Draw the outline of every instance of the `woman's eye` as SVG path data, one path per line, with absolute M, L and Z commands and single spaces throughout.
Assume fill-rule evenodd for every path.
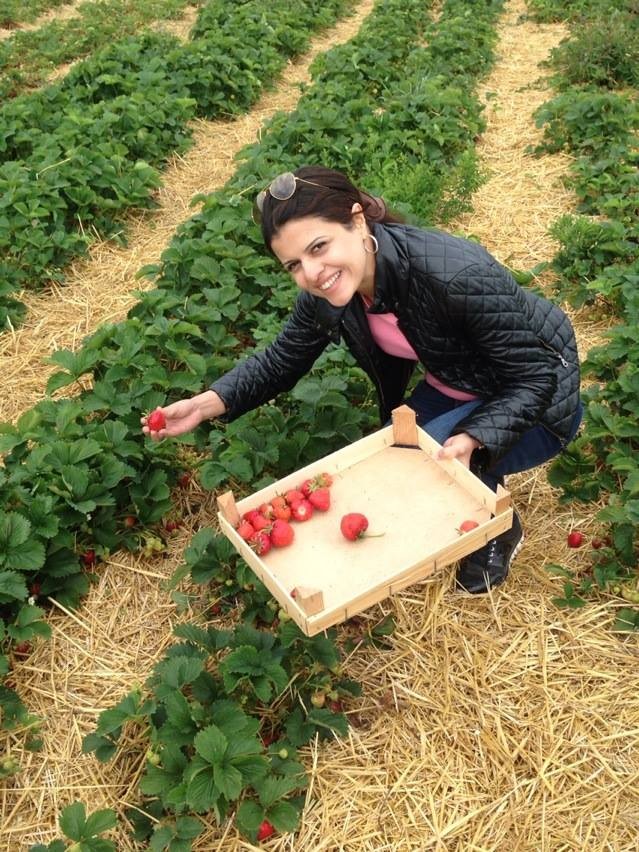
M 312 251 L 315 252 L 319 250 L 325 246 L 325 242 L 319 242 L 313 246 Z
M 299 261 L 294 261 L 286 266 L 285 269 L 287 272 L 291 273 L 295 272 L 299 265 Z

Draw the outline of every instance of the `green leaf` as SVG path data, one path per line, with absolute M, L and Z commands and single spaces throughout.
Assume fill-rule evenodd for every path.
M 64 808 L 59 818 L 59 824 L 61 829 L 65 836 L 75 841 L 82 841 L 86 820 L 86 812 L 84 804 L 78 801 Z
M 155 672 L 165 685 L 173 689 L 180 689 L 185 685 L 194 681 L 200 675 L 204 668 L 204 663 L 202 659 L 190 657 L 182 656 L 167 659 L 162 661 L 156 665 Z
M 621 608 L 618 612 L 616 616 L 613 629 L 620 632 L 628 632 L 639 631 L 639 610 L 628 607 L 629 608 Z
M 212 808 L 217 802 L 220 796 L 219 792 L 214 781 L 212 767 L 196 774 L 188 783 L 186 795 L 186 801 L 190 808 L 197 812 L 204 812 Z
M 545 566 L 545 570 L 551 575 L 563 577 L 567 579 L 572 579 L 572 572 L 560 565 L 552 563 L 550 563 Z
M 38 636 L 45 638 L 49 638 L 51 634 L 51 626 L 41 619 L 45 612 L 40 608 L 35 606 L 25 605 L 20 608 L 14 624 L 9 626 L 8 633 L 15 641 L 26 641 Z
M 204 825 L 197 818 L 186 816 L 177 817 L 176 824 L 176 833 L 179 838 L 185 840 L 190 840 L 194 839 L 200 835 L 204 829 Z
M 220 766 L 220 765 L 213 766 L 213 773 L 216 785 L 227 800 L 231 801 L 237 799 L 241 794 L 243 787 L 243 781 L 241 772 L 233 766 L 229 765 Z
M 115 811 L 111 809 L 103 809 L 93 813 L 87 818 L 84 830 L 85 837 L 93 837 L 113 828 L 117 825 L 117 817 Z
M 194 741 L 194 746 L 197 753 L 207 762 L 214 765 L 221 762 L 225 754 L 228 743 L 227 739 L 216 725 L 212 725 L 199 732 Z
M 23 576 L 14 571 L 0 571 L 0 603 L 10 603 L 16 600 L 26 600 L 28 593 L 27 587 Z
M 94 752 L 97 759 L 103 763 L 107 762 L 113 757 L 117 750 L 117 744 L 110 739 L 101 735 L 94 733 L 86 735 L 82 741 L 82 752 L 86 754 Z
M 298 810 L 291 804 L 285 801 L 281 801 L 276 803 L 271 807 L 267 809 L 267 817 L 279 833 L 285 833 L 294 831 L 298 826 L 300 814 Z
M 264 809 L 254 801 L 245 799 L 240 805 L 237 812 L 236 819 L 237 824 L 241 832 L 248 836 L 256 833 L 261 823 L 265 817 Z

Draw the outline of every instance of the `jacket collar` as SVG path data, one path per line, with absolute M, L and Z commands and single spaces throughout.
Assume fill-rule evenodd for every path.
M 376 258 L 374 300 L 368 312 L 373 314 L 388 313 L 396 313 L 404 300 L 406 284 L 408 277 L 408 263 L 405 251 L 400 242 L 402 234 L 401 230 L 381 224 L 373 224 L 371 230 L 378 243 Z

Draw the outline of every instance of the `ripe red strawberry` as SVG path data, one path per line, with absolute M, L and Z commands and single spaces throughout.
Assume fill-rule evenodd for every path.
M 177 482 L 180 487 L 185 488 L 187 487 L 191 479 L 191 474 L 188 472 L 184 472 L 179 475 Z
M 254 509 L 246 512 L 242 515 L 242 519 L 248 522 L 253 525 L 255 518 L 260 516 L 260 513 L 258 509 Z
M 479 526 L 479 523 L 473 519 L 463 520 L 458 529 L 458 532 L 461 534 L 468 532 L 475 528 Z
M 157 432 L 165 428 L 166 426 L 166 419 L 162 409 L 158 407 L 158 408 L 149 414 L 147 418 L 147 425 L 150 431 Z
M 177 520 L 168 519 L 165 523 L 165 528 L 168 532 L 172 532 L 179 528 L 180 522 Z
M 330 490 L 326 487 L 319 487 L 315 490 L 311 491 L 308 498 L 313 508 L 322 511 L 327 511 L 330 507 Z
M 272 546 L 271 540 L 268 534 L 263 531 L 257 531 L 250 537 L 249 542 L 251 546 L 259 556 L 266 555 L 270 550 Z
M 597 538 L 593 538 L 591 542 L 591 546 L 592 548 L 597 550 L 601 548 L 604 544 L 604 543 L 601 539 Z
M 309 521 L 313 514 L 313 506 L 308 500 L 304 499 L 292 505 L 292 519 L 299 522 Z
M 137 518 L 133 515 L 129 515 L 124 518 L 124 526 L 128 528 L 131 528 L 135 526 L 137 522 Z
M 94 550 L 91 549 L 84 552 L 81 557 L 84 565 L 87 567 L 91 567 L 95 565 L 96 561 L 96 555 Z
M 343 703 L 339 700 L 332 700 L 329 704 L 329 709 L 334 713 L 339 713 L 343 712 Z
M 309 479 L 304 480 L 299 489 L 302 493 L 304 497 L 308 498 L 310 494 L 314 489 L 315 485 L 314 480 L 309 478 Z
M 344 537 L 350 541 L 355 541 L 360 538 L 363 538 L 369 524 L 368 520 L 362 513 L 349 513 L 342 517 L 340 524 L 340 529 Z
M 275 833 L 275 829 L 269 821 L 265 819 L 261 823 L 258 829 L 257 834 L 257 840 L 262 841 L 267 839 Z
M 31 651 L 31 643 L 28 641 L 24 641 L 14 645 L 14 652 L 19 655 L 22 656 L 28 655 Z
M 41 590 L 41 585 L 40 583 L 36 581 L 31 584 L 30 589 L 30 594 L 35 597 L 39 597 Z
M 568 547 L 573 548 L 577 548 L 581 546 L 584 542 L 584 536 L 582 532 L 577 531 L 573 531 L 568 534 L 567 541 Z
M 287 491 L 285 495 L 286 502 L 291 506 L 295 503 L 297 503 L 304 499 L 304 494 L 300 490 L 296 489 L 292 489 Z
M 243 540 L 247 541 L 253 536 L 256 531 L 254 527 L 247 520 L 242 520 L 237 527 L 237 531 L 240 536 Z
M 291 516 L 291 509 L 283 495 L 278 495 L 271 500 L 271 505 L 273 509 L 273 518 L 288 521 Z
M 252 525 L 256 531 L 267 530 L 270 528 L 272 522 L 266 518 L 262 515 L 258 513 L 259 514 L 255 515 L 252 521 Z
M 291 507 L 283 500 L 283 505 L 277 504 L 278 505 L 273 504 L 273 518 L 285 521 L 289 521 L 291 517 Z
M 276 519 L 273 523 L 272 529 L 270 534 L 271 542 L 274 547 L 284 547 L 290 545 L 294 538 L 294 531 L 292 526 L 287 521 Z
M 265 502 L 259 506 L 259 512 L 266 518 L 270 520 L 274 517 L 274 513 L 273 506 L 270 502 Z

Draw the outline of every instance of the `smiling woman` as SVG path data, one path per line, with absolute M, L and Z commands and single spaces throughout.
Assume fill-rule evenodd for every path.
M 381 421 L 385 422 L 394 408 L 404 402 L 416 411 L 419 424 L 442 445 L 441 458 L 458 458 L 494 490 L 507 475 L 537 466 L 557 455 L 576 434 L 581 418 L 578 357 L 573 330 L 567 315 L 556 305 L 520 287 L 506 269 L 478 244 L 434 230 L 421 229 L 399 222 L 379 199 L 358 188 L 341 172 L 318 166 L 280 175 L 257 197 L 256 208 L 266 247 L 290 274 L 300 291 L 291 315 L 273 343 L 239 363 L 202 394 L 163 407 L 166 427 L 150 434 L 157 439 L 186 433 L 207 418 L 222 417 L 229 422 L 293 387 L 306 374 L 329 343 L 342 340 L 377 389 Z M 511 528 L 459 563 L 457 585 L 470 593 L 481 593 L 503 582 L 524 536 L 517 512 Z M 411 395 L 404 399 L 411 375 L 419 363 L 424 373 Z M 142 418 L 143 430 L 149 435 L 149 422 Z

